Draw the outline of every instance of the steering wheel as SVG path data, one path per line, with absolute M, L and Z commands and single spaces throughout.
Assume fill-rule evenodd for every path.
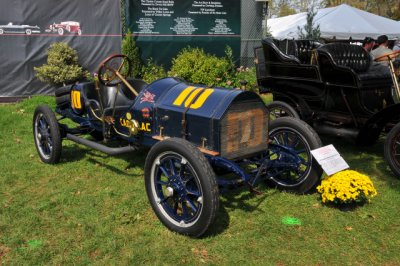
M 400 54 L 400 50 L 396 50 L 398 51 L 392 51 L 394 52 L 387 53 L 374 59 L 374 61 L 379 62 L 384 61 L 388 61 L 395 58 Z
M 115 86 L 123 82 L 127 83 L 126 79 L 126 75 L 131 71 L 131 65 L 127 56 L 120 54 L 116 54 L 107 58 L 101 62 L 98 72 L 98 78 L 100 82 L 104 85 L 109 86 Z M 123 72 L 125 73 L 121 73 L 121 69 Z

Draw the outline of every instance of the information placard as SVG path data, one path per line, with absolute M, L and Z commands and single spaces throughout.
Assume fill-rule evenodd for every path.
M 324 171 L 327 175 L 332 175 L 336 173 L 346 169 L 350 167 L 347 163 L 341 156 L 334 146 L 331 144 L 311 151 L 311 152 L 313 156 L 321 166 Z
M 142 54 L 143 59 L 151 58 L 160 64 L 169 65 L 172 58 L 176 56 L 181 49 L 188 46 L 195 47 L 201 47 L 207 52 L 219 56 L 223 56 L 227 45 L 233 49 L 235 59 L 240 57 L 240 27 L 241 19 L 240 0 L 199 1 L 189 0 L 127 0 L 126 5 L 127 25 L 135 37 Z

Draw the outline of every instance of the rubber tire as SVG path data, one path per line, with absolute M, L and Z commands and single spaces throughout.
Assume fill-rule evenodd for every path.
M 64 29 L 62 28 L 58 28 L 57 31 L 59 35 L 64 35 Z
M 60 129 L 59 125 L 54 113 L 49 106 L 45 105 L 39 105 L 35 110 L 33 118 L 33 131 L 35 146 L 38 152 L 40 158 L 42 162 L 49 164 L 55 164 L 60 161 L 62 146 L 62 141 Z M 35 128 L 35 124 L 37 117 L 42 114 L 48 124 L 53 144 L 52 150 L 50 156 L 47 158 L 42 155 L 39 149 L 36 137 Z
M 71 102 L 71 98 L 70 94 L 65 94 L 67 95 L 61 95 L 63 96 L 56 97 L 56 103 L 58 107 L 62 107 L 69 106 Z
M 56 88 L 55 91 L 55 96 L 57 97 L 69 94 L 71 93 L 71 89 L 72 87 L 70 84 L 69 86 L 65 86 Z
M 400 123 L 398 123 L 391 129 L 386 138 L 384 145 L 384 156 L 385 160 L 389 166 L 390 168 L 397 178 L 400 178 L 400 164 L 395 163 L 397 161 L 393 159 L 391 155 L 392 154 L 392 150 L 396 140 L 396 135 L 397 137 L 400 133 Z
M 144 169 L 146 190 L 149 201 L 156 215 L 163 224 L 172 231 L 193 237 L 199 237 L 204 234 L 214 221 L 219 207 L 219 194 L 218 187 L 215 175 L 208 161 L 202 153 L 193 144 L 183 139 L 173 138 L 172 138 L 159 142 L 152 147 L 147 156 Z M 151 173 L 154 162 L 158 155 L 169 151 L 174 152 L 186 158 L 191 165 L 198 176 L 201 189 L 203 193 L 203 202 L 202 211 L 197 221 L 191 227 L 181 227 L 174 224 L 169 221 L 160 210 L 155 199 L 156 195 L 153 195 L 151 183 L 152 174 Z
M 318 135 L 313 128 L 303 121 L 301 120 L 290 117 L 282 117 L 275 120 L 270 121 L 269 128 L 269 133 L 270 135 L 278 130 L 282 128 L 293 129 L 303 136 L 312 151 L 313 150 L 322 147 L 322 142 Z M 283 190 L 300 194 L 303 194 L 312 191 L 318 185 L 323 172 L 322 169 L 316 160 L 312 158 L 312 165 L 307 177 L 305 181 L 297 186 L 291 187 L 287 187 L 277 183 L 270 179 L 270 183 L 277 188 Z
M 288 117 L 293 117 L 297 119 L 300 119 L 300 116 L 296 110 L 290 105 L 284 102 L 280 101 L 274 101 L 266 105 L 269 112 L 274 109 L 278 109 L 283 110 L 289 114 Z

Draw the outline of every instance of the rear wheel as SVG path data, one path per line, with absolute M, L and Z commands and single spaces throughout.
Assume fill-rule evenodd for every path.
M 188 236 L 198 237 L 204 234 L 214 220 L 219 206 L 219 198 L 218 188 L 215 175 L 209 163 L 202 153 L 193 145 L 187 141 L 182 139 L 172 138 L 160 142 L 153 146 L 146 159 L 145 168 L 145 181 L 147 196 L 154 211 L 162 223 L 171 230 Z
M 63 35 L 64 33 L 64 29 L 62 28 L 58 28 L 57 32 L 58 32 L 59 35 Z
M 384 146 L 384 156 L 386 161 L 393 172 L 396 176 L 396 177 L 400 178 L 400 123 L 393 127 L 392 129 L 387 136 Z
M 66 95 L 57 96 L 56 98 L 56 102 L 57 106 L 61 108 L 64 107 L 69 107 L 71 103 L 71 98 L 70 94 L 64 94 Z
M 281 101 L 274 101 L 269 104 L 267 104 L 267 108 L 269 111 L 270 120 L 274 120 L 281 117 L 293 117 L 299 119 L 300 119 L 300 117 L 296 110 L 293 107 L 286 103 Z
M 56 103 L 59 108 L 68 107 L 70 106 L 71 101 L 71 97 L 70 95 L 72 86 L 64 86 L 55 89 Z
M 52 110 L 46 105 L 42 105 L 37 107 L 34 113 L 33 122 L 33 132 L 35 144 L 37 150 L 41 160 L 45 163 L 52 164 L 58 163 L 60 159 L 62 146 L 61 142 L 61 138 L 60 129 L 56 118 Z
M 271 142 L 268 155 L 272 164 L 268 171 L 267 177 L 271 184 L 278 188 L 291 191 L 298 193 L 305 193 L 316 187 L 322 174 L 322 170 L 318 163 L 313 158 L 310 151 L 316 149 L 322 146 L 321 140 L 315 131 L 307 124 L 303 121 L 289 117 L 282 117 L 270 122 L 269 137 Z

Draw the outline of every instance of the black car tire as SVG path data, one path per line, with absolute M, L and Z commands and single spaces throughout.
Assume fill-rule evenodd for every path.
M 61 154 L 62 146 L 62 140 L 59 125 L 54 113 L 47 105 L 39 105 L 35 110 L 33 118 L 33 132 L 35 145 L 38 152 L 40 158 L 44 163 L 51 164 L 55 164 L 59 162 Z
M 280 101 L 274 101 L 266 105 L 268 110 L 270 114 L 270 119 L 273 120 L 280 117 L 293 117 L 297 119 L 301 119 L 297 111 L 290 105 L 284 102 Z
M 0 29 L 0 35 L 4 34 L 4 30 L 2 29 Z
M 298 179 L 293 180 L 282 178 L 283 173 L 274 178 L 268 179 L 271 184 L 275 187 L 281 189 L 301 194 L 309 192 L 317 186 L 323 171 L 317 161 L 312 156 L 310 151 L 321 147 L 322 143 L 318 135 L 308 124 L 301 120 L 290 117 L 282 117 L 270 122 L 269 127 L 269 136 L 272 143 L 280 142 L 279 134 L 284 134 L 285 138 L 293 138 L 287 140 L 288 144 L 292 140 L 293 143 L 299 141 L 294 149 L 300 144 L 305 147 L 300 146 L 297 150 L 305 150 L 305 154 L 298 154 L 299 157 L 306 157 L 311 167 L 306 167 L 306 168 L 302 176 Z M 277 157 L 280 159 L 285 160 L 285 158 L 280 157 L 283 153 Z M 289 145 L 282 145 L 291 148 L 293 148 Z M 295 137 L 299 139 L 294 140 Z M 286 169 L 279 169 L 282 170 Z
M 59 35 L 64 35 L 64 29 L 62 28 L 58 28 L 57 31 Z
M 65 86 L 56 88 L 55 91 L 55 96 L 57 97 L 62 96 L 68 94 L 72 93 L 71 92 L 71 90 L 72 86 L 70 84 L 69 86 Z
M 61 108 L 64 107 L 70 106 L 71 101 L 71 97 L 70 94 L 65 94 L 67 95 L 61 95 L 63 96 L 56 97 L 56 102 L 57 106 Z
M 30 29 L 26 29 L 25 32 L 27 35 L 31 35 L 32 34 L 32 30 Z
M 400 143 L 399 145 L 400 137 L 400 124 L 399 122 L 396 126 L 391 129 L 386 138 L 384 145 L 384 156 L 385 160 L 394 174 L 395 174 L 397 178 L 400 178 L 400 155 L 396 160 L 396 156 L 395 156 L 400 149 Z
M 153 146 L 147 156 L 145 166 L 145 183 L 147 195 L 150 203 L 155 213 L 159 219 L 165 226 L 171 230 L 181 234 L 196 237 L 203 235 L 214 221 L 219 207 L 219 193 L 215 175 L 208 161 L 202 153 L 193 144 L 183 139 L 172 138 L 159 142 Z M 183 221 L 181 217 L 186 217 L 187 221 Z M 178 212 L 180 209 L 182 216 L 180 217 Z

